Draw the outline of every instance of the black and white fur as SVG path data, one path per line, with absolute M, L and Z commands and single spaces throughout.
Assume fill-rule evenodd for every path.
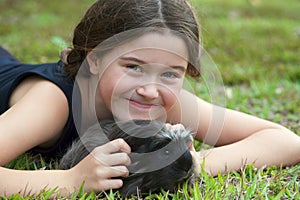
M 117 123 L 112 120 L 104 120 L 94 125 L 86 131 L 80 139 L 74 142 L 72 146 L 63 157 L 60 164 L 60 169 L 68 169 L 76 165 L 96 147 L 118 138 L 122 138 L 128 143 L 131 148 L 130 158 L 132 163 L 128 166 L 130 173 L 128 177 L 123 178 L 123 186 L 119 190 L 120 194 L 124 197 L 137 194 L 137 192 L 145 193 L 152 192 L 159 192 L 161 188 L 173 192 L 179 184 L 183 183 L 189 179 L 189 183 L 193 183 L 194 169 L 193 160 L 190 152 L 188 146 L 192 141 L 190 131 L 180 130 L 171 131 L 170 129 L 167 129 L 164 123 L 158 121 L 136 120 L 127 122 Z

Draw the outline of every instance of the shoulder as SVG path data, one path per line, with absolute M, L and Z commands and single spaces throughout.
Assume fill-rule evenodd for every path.
M 52 113 L 59 112 L 55 114 L 64 115 L 68 115 L 69 111 L 69 107 L 67 98 L 62 90 L 54 83 L 41 77 L 35 75 L 27 78 L 19 84 L 17 88 L 13 92 L 10 98 L 9 105 L 11 107 L 19 107 L 17 108 L 25 107 L 30 108 L 35 110 L 39 109 L 40 114 L 43 110 L 45 115 Z
M 37 75 L 32 75 L 23 80 L 13 91 L 10 97 L 9 102 L 9 107 L 13 106 L 15 104 L 19 101 L 26 95 L 29 93 L 32 95 L 37 94 L 35 95 L 42 94 L 47 94 L 51 96 L 53 98 L 61 96 L 60 97 L 60 99 L 63 100 L 65 95 L 60 95 L 58 94 L 62 94 L 62 91 L 57 85 L 50 81 L 44 78 Z
M 56 142 L 60 135 L 68 119 L 69 113 L 68 101 L 61 89 L 53 83 L 40 77 L 32 77 L 23 81 L 14 91 L 10 101 L 10 108 L 0 116 L 0 141 L 1 147 L 8 151 L 12 155 L 6 155 L 3 159 L 8 161 L 28 150 L 36 146 L 43 144 L 47 146 Z

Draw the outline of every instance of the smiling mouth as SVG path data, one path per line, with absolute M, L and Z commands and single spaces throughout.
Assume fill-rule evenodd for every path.
M 129 104 L 134 106 L 135 107 L 142 109 L 150 109 L 154 106 L 157 106 L 154 104 L 147 104 L 143 103 L 130 99 L 129 100 Z

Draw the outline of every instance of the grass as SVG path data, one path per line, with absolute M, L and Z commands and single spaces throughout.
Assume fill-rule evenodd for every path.
M 222 94 L 225 98 L 227 107 L 255 115 L 284 125 L 300 136 L 300 123 L 299 119 L 300 107 L 300 44 L 300 5 L 298 0 L 283 1 L 261 0 L 192 0 L 201 21 L 204 48 L 209 54 L 221 73 L 224 89 Z M 21 61 L 35 63 L 56 61 L 62 48 L 71 44 L 72 30 L 86 9 L 94 1 L 90 0 L 41 1 L 29 0 L 25 1 L 17 0 L 0 0 L 0 43 L 16 55 Z M 159 194 L 149 194 L 145 199 L 300 199 L 300 165 L 284 168 L 266 167 L 259 170 L 250 165 L 243 167 L 240 171 L 214 177 L 208 176 L 204 171 L 190 192 L 185 185 L 174 195 L 164 191 Z M 34 157 L 27 154 L 10 163 L 8 167 L 18 169 L 57 169 L 57 161 L 46 162 L 40 156 Z M 95 199 L 99 198 L 118 199 L 118 194 L 111 193 L 105 194 L 86 194 L 81 190 L 68 197 L 72 199 Z M 49 199 L 54 190 L 41 192 L 36 197 L 17 194 L 7 199 Z M 211 98 L 208 93 L 208 86 L 202 83 L 197 85 L 196 94 L 207 100 Z

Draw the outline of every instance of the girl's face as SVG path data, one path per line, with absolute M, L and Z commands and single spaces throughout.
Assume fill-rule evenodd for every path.
M 98 88 L 96 94 L 99 94 L 102 101 L 105 105 L 112 113 L 117 120 L 123 120 L 142 119 L 149 120 L 158 119 L 165 120 L 167 113 L 176 101 L 183 84 L 184 77 L 188 64 L 188 51 L 184 41 L 178 37 L 170 34 L 148 33 L 137 39 L 115 48 L 102 58 L 97 61 L 95 65 L 90 65 L 91 72 L 99 76 Z

